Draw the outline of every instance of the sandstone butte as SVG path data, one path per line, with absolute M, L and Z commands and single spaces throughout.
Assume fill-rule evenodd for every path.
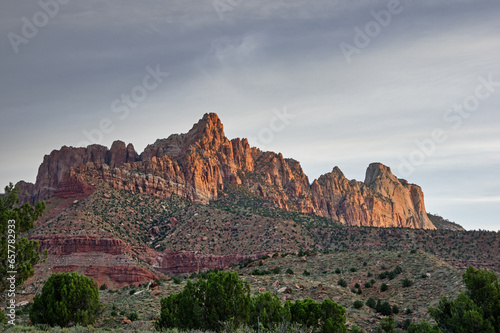
M 304 212 L 330 218 L 352 226 L 399 227 L 421 229 L 435 229 L 434 225 L 427 216 L 421 188 L 393 175 L 390 168 L 380 163 L 371 163 L 367 169 L 364 182 L 347 179 L 338 167 L 311 182 L 304 173 L 299 162 L 285 157 L 280 153 L 266 152 L 250 145 L 247 139 L 229 139 L 225 136 L 222 123 L 215 113 L 205 115 L 188 133 L 171 135 L 150 145 L 139 155 L 131 144 L 116 140 L 110 148 L 94 144 L 85 148 L 63 147 L 45 156 L 39 168 L 35 185 L 22 181 L 15 185 L 20 189 L 20 201 L 33 203 L 53 197 L 65 198 L 84 197 L 93 192 L 93 184 L 85 180 L 91 179 L 106 183 L 115 189 L 137 194 L 148 194 L 165 199 L 174 194 L 197 204 L 207 204 L 218 197 L 228 185 L 239 185 L 284 210 Z M 127 262 L 121 257 L 133 252 L 122 240 L 81 237 L 38 237 L 43 248 L 49 249 L 53 259 L 51 264 L 53 271 L 69 271 L 78 268 L 98 280 L 116 286 L 150 280 L 156 275 L 130 262 L 126 266 L 116 264 Z M 216 268 L 240 262 L 252 257 L 248 255 L 218 256 L 185 253 L 167 254 L 145 249 L 150 265 L 165 273 L 180 273 L 198 270 L 201 261 L 203 268 Z M 109 257 L 101 266 L 85 266 L 83 258 L 91 258 L 97 254 Z

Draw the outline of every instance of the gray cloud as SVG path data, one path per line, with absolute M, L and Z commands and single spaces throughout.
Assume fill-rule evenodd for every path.
M 114 130 L 104 135 L 101 143 L 109 146 L 114 139 L 132 142 L 139 151 L 156 139 L 187 130 L 206 112 L 218 112 L 229 137 L 250 137 L 261 148 L 281 152 L 300 161 L 311 181 L 337 164 L 349 178 L 363 179 L 367 164 L 374 161 L 386 162 L 397 175 L 402 158 L 406 158 L 428 139 L 435 128 L 441 128 L 448 137 L 406 178 L 424 187 L 428 209 L 463 224 L 467 228 L 485 228 L 498 230 L 498 187 L 494 180 L 498 178 L 500 142 L 499 126 L 500 87 L 459 123 L 444 119 L 447 110 L 474 94 L 480 78 L 490 75 L 500 82 L 498 1 L 401 1 L 402 12 L 392 16 L 390 22 L 348 63 L 339 45 L 343 42 L 354 45 L 355 26 L 363 30 L 374 18 L 372 13 L 387 9 L 389 1 L 345 0 L 244 1 L 224 12 L 222 21 L 211 1 L 91 1 L 62 4 L 57 14 L 15 53 L 7 37 L 10 32 L 22 34 L 22 17 L 31 18 L 42 9 L 37 3 L 11 2 L 1 5 L 0 18 L 0 98 L 2 102 L 0 132 L 2 155 L 8 157 L 8 163 L 2 164 L 1 180 L 4 184 L 21 179 L 33 181 L 43 155 L 64 145 L 77 145 L 86 140 L 84 132 L 98 128 L 100 120 L 107 118 L 113 122 Z M 170 75 L 123 119 L 113 111 L 112 103 L 141 83 L 149 67 L 158 66 Z M 277 110 L 285 108 L 297 117 L 268 141 L 259 138 Z

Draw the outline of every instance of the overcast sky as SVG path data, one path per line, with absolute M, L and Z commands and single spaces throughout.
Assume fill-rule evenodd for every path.
M 372 162 L 384 162 L 399 177 L 422 186 L 428 211 L 460 223 L 467 229 L 500 230 L 500 19 L 500 2 L 496 0 L 450 1 L 287 0 L 277 1 L 249 0 L 153 0 L 149 1 L 125 0 L 43 0 L 37 1 L 3 1 L 0 5 L 0 125 L 1 151 L 0 180 L 3 185 L 23 179 L 33 182 L 44 155 L 64 145 L 78 146 L 97 143 L 109 146 L 117 139 L 133 144 L 139 153 L 150 143 L 174 133 L 184 133 L 207 112 L 216 112 L 222 120 L 228 138 L 248 137 L 251 145 L 299 160 L 310 181 L 338 166 L 349 179 L 364 180 L 366 167 Z

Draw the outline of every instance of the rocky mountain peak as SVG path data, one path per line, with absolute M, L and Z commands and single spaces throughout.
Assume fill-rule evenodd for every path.
M 220 119 L 216 113 L 206 113 L 200 121 L 192 127 L 192 128 L 187 134 L 188 141 L 187 144 L 189 146 L 193 144 L 197 144 L 204 150 L 214 149 L 218 149 L 221 144 L 228 141 L 225 136 L 222 123 Z
M 337 167 L 310 184 L 298 161 L 286 158 L 281 153 L 263 152 L 250 146 L 247 140 L 234 139 L 230 141 L 225 137 L 223 125 L 216 113 L 207 113 L 185 134 L 175 134 L 149 145 L 139 157 L 130 143 L 127 147 L 123 141 L 115 141 L 109 149 L 103 146 L 93 145 L 83 148 L 64 147 L 46 156 L 39 170 L 36 185 L 21 184 L 26 200 L 33 201 L 46 199 L 56 194 L 60 196 L 86 193 L 85 179 L 93 178 L 91 183 L 106 182 L 116 189 L 136 193 L 146 193 L 167 199 L 173 194 L 199 204 L 207 204 L 211 201 L 219 199 L 219 193 L 224 192 L 229 184 L 235 186 L 240 185 L 282 209 L 314 214 L 334 219 L 349 225 L 389 227 L 402 227 L 435 229 L 425 210 L 423 193 L 420 187 L 399 179 L 392 173 L 390 168 L 380 163 L 371 163 L 367 169 L 364 182 L 346 179 L 342 171 Z
M 387 179 L 393 181 L 398 179 L 392 174 L 390 167 L 384 165 L 384 164 L 377 162 L 371 163 L 368 167 L 366 171 L 364 183 L 369 186 L 377 182 Z

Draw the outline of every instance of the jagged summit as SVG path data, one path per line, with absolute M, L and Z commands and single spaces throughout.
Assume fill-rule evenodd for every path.
M 371 163 L 367 170 L 364 182 L 346 179 L 340 168 L 336 167 L 331 172 L 321 176 L 310 184 L 298 161 L 284 158 L 280 153 L 264 152 L 250 146 L 246 139 L 227 140 L 222 123 L 216 113 L 206 113 L 186 134 L 175 134 L 147 146 L 139 157 L 132 145 L 116 140 L 109 149 L 99 145 L 91 145 L 85 148 L 63 147 L 45 156 L 38 173 L 36 184 L 20 183 L 24 201 L 34 201 L 47 199 L 54 195 L 69 196 L 79 193 L 86 194 L 92 187 L 88 184 L 104 182 L 119 190 L 135 193 L 148 193 L 165 199 L 174 194 L 196 203 L 205 204 L 218 199 L 228 186 L 240 186 L 283 209 L 315 214 L 333 219 L 349 225 L 388 227 L 435 228 L 426 215 L 422 188 L 400 180 L 392 174 L 390 168 L 380 163 Z

